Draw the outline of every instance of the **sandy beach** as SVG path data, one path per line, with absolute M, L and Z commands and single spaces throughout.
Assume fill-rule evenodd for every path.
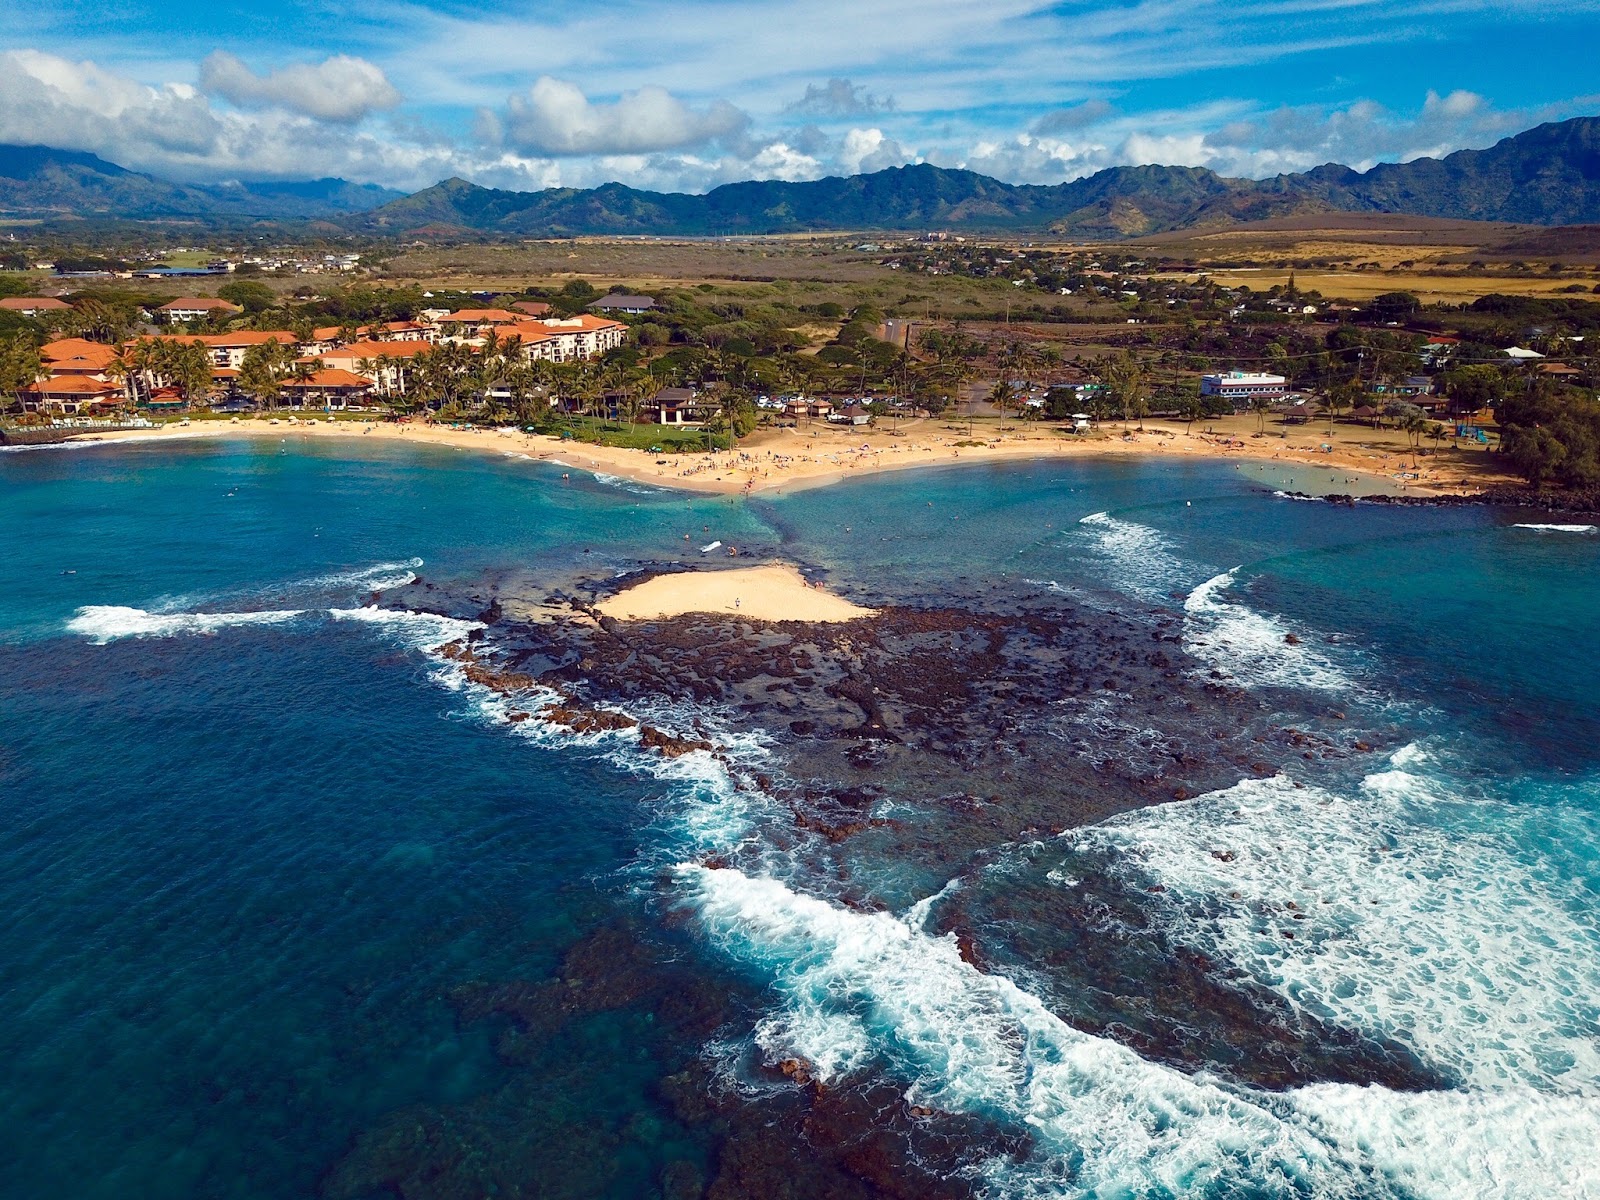
M 1480 450 L 1415 457 L 1397 432 L 1342 427 L 1330 441 L 1325 428 L 1302 427 L 1258 433 L 1253 417 L 1224 418 L 1190 430 L 1179 423 L 1147 421 L 1141 431 L 1110 426 L 1097 434 L 1076 436 L 1048 427 L 980 422 L 969 437 L 966 427 L 932 419 L 901 422 L 898 430 L 813 425 L 759 430 L 732 452 L 663 455 L 524 433 L 514 429 L 467 429 L 436 424 L 314 420 L 285 417 L 192 422 L 149 429 L 83 434 L 73 441 L 155 442 L 209 437 L 268 437 L 363 438 L 454 447 L 544 462 L 666 487 L 705 493 L 734 494 L 819 486 L 860 475 L 926 466 L 1111 455 L 1200 456 L 1329 469 L 1336 492 L 1339 474 L 1385 480 L 1387 490 L 1420 495 L 1471 492 L 1504 480 L 1489 469 Z
M 701 612 L 735 614 L 766 621 L 843 622 L 875 615 L 876 610 L 861 607 L 808 582 L 795 566 L 779 563 L 746 568 L 684 572 L 657 576 L 605 600 L 596 606 L 600 614 L 622 620 L 651 620 Z

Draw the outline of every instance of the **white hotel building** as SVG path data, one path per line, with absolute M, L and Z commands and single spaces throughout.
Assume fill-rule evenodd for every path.
M 1271 374 L 1231 371 L 1229 372 L 1203 375 L 1201 381 L 1201 394 L 1221 397 L 1236 403 L 1242 402 L 1247 403 L 1255 399 L 1282 400 L 1286 394 L 1286 377 Z

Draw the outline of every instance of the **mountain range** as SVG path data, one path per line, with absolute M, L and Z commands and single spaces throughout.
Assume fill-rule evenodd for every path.
M 0 213 L 12 218 L 144 220 L 233 218 L 296 221 L 328 218 L 370 210 L 406 194 L 395 190 L 337 179 L 292 182 L 181 184 L 127 169 L 91 153 L 36 146 L 0 145 Z
M 531 193 L 488 189 L 454 177 L 410 196 L 341 180 L 185 186 L 127 170 L 90 154 L 37 147 L 0 147 L 0 212 L 21 216 L 150 219 L 188 218 L 329 221 L 350 232 L 371 235 L 508 236 L 641 235 L 674 236 L 745 235 L 822 230 L 957 229 L 1053 233 L 1086 238 L 1119 238 L 1316 212 L 1371 212 L 1544 225 L 1600 222 L 1600 117 L 1540 125 L 1484 149 L 1373 167 L 1364 172 L 1333 164 L 1262 180 L 1227 178 L 1205 168 L 1155 166 L 1115 167 L 1059 185 L 1013 185 L 970 171 L 923 164 L 806 182 L 754 181 L 723 185 L 703 195 L 642 191 L 614 182 L 590 189 L 555 188 Z

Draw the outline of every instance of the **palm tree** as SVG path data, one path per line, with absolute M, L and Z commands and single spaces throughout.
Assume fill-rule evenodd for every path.
M 1360 394 L 1356 384 L 1350 380 L 1333 385 L 1327 390 L 1324 401 L 1329 417 L 1329 433 L 1330 439 L 1334 434 L 1334 422 L 1338 413 L 1354 407 L 1355 398 Z

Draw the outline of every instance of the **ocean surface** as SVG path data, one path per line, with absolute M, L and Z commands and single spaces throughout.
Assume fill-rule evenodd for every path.
M 1 1197 L 756 1196 L 926 1194 L 904 1171 L 947 1194 L 1005 1197 L 1600 1197 L 1600 538 L 1593 528 L 1489 509 L 1338 505 L 1287 498 L 1228 462 L 1074 462 L 904 472 L 756 499 L 688 496 L 531 461 L 421 447 L 314 444 L 289 440 L 0 452 L 0 1089 Z M 643 751 L 633 730 L 581 735 L 521 720 L 438 648 L 496 632 L 459 607 L 397 607 L 384 593 L 559 592 L 640 569 L 694 563 L 711 540 L 793 562 L 873 606 L 1071 611 L 1174 628 L 1175 671 L 1219 699 L 1183 717 L 1236 733 L 1239 695 L 1301 737 L 1212 790 L 1076 827 L 1007 834 L 944 862 L 895 855 L 893 839 L 812 839 L 747 774 L 786 770 L 784 737 L 666 696 L 651 719 L 705 732 L 721 749 L 668 759 Z M 1110 762 L 1158 749 L 1169 730 L 1126 727 L 1087 700 L 1026 718 L 1031 731 Z M 912 826 L 932 818 L 908 777 L 884 784 L 879 815 Z M 1032 803 L 1049 805 L 1055 779 L 1024 780 Z

